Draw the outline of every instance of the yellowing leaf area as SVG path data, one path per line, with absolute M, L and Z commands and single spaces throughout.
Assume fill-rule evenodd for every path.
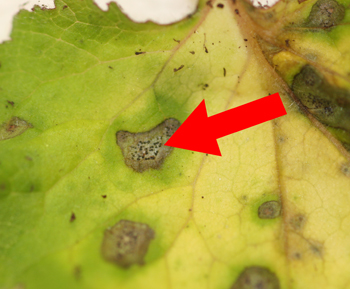
M 56 0 L 53 10 L 21 11 L 15 18 L 11 41 L 0 44 L 0 289 L 88 289 L 145 288 L 282 289 L 350 289 L 350 0 L 285 0 L 268 9 L 256 8 L 244 1 L 201 1 L 196 12 L 178 23 L 166 26 L 133 23 L 112 3 L 104 13 L 90 0 Z M 205 98 L 209 116 L 252 101 L 279 91 L 287 111 L 287 115 L 220 139 L 219 144 L 223 158 L 179 149 L 166 149 L 163 144 L 173 132 Z

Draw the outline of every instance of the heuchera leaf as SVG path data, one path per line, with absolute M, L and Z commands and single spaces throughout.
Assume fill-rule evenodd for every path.
M 22 11 L 15 17 L 12 39 L 0 46 L 0 288 L 22 289 L 197 288 L 269 289 L 350 288 L 350 250 L 350 0 L 285 0 L 268 9 L 255 8 L 245 1 L 201 1 L 195 14 L 178 23 L 166 26 L 133 23 L 112 3 L 104 13 L 90 0 L 55 0 L 56 9 Z M 164 142 L 204 98 L 209 116 L 249 102 L 279 91 L 287 111 L 287 115 L 220 139 L 219 144 L 223 157 L 218 157 L 177 149 L 165 149 Z

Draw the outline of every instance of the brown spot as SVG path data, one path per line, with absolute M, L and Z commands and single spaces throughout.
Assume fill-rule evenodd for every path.
M 244 41 L 248 41 L 248 39 L 244 39 Z
M 135 55 L 145 54 L 147 52 L 138 51 L 140 52 L 135 52 Z
M 76 218 L 75 214 L 73 211 L 70 218 L 70 222 L 73 222 Z
M 301 231 L 303 228 L 306 222 L 306 217 L 303 215 L 299 214 L 294 216 L 289 219 L 289 223 L 293 230 L 297 231 Z
M 206 53 L 210 53 L 209 52 L 206 46 L 204 44 L 203 47 Z
M 281 213 L 281 206 L 280 202 L 274 201 L 267 201 L 259 206 L 258 213 L 259 218 L 262 219 L 273 219 L 279 217 Z
M 194 55 L 195 53 L 195 51 L 190 51 L 188 52 Z
M 231 289 L 280 289 L 279 281 L 275 273 L 272 272 L 268 269 L 263 267 L 253 266 L 244 269 L 237 279 L 235 283 L 231 287 Z
M 207 90 L 205 89 L 209 87 L 209 84 L 203 84 L 202 89 L 205 90 Z
M 239 10 L 237 9 L 235 9 L 235 12 L 238 16 L 239 14 Z
M 221 9 L 224 8 L 224 4 L 220 3 L 216 5 L 218 6 L 217 7 Z
M 112 227 L 107 229 L 105 231 L 101 249 L 102 255 L 106 260 L 124 268 L 127 268 L 134 264 L 143 265 L 144 263 L 144 257 L 148 250 L 149 245 L 152 239 L 154 239 L 155 233 L 147 224 L 125 220 L 121 220 Z
M 12 117 L 8 122 L 1 125 L 0 128 L 0 141 L 3 140 L 10 139 L 22 134 L 23 133 L 29 128 L 32 128 L 33 126 L 25 121 L 17 117 Z
M 166 120 L 148 132 L 136 133 L 132 133 L 125 131 L 118 131 L 116 135 L 117 137 L 117 143 L 121 150 L 124 157 L 125 163 L 127 166 L 140 173 L 151 168 L 154 169 L 160 169 L 162 164 L 167 156 L 172 152 L 173 148 L 168 146 L 163 146 L 173 134 L 180 126 L 180 121 L 171 118 Z
M 65 9 L 69 7 L 66 5 L 65 4 L 62 8 L 63 11 Z
M 109 69 L 113 69 L 113 67 L 112 66 L 108 66 Z
M 213 8 L 212 1 L 213 0 L 210 0 L 206 2 L 206 6 L 207 5 L 212 8 Z
M 104 199 L 107 198 L 107 195 L 101 195 L 103 199 L 104 197 Z
M 177 40 L 173 38 L 174 41 L 178 43 L 180 43 L 180 40 Z
M 225 78 L 226 74 L 226 70 L 227 69 L 223 68 L 223 75 Z
M 285 42 L 287 47 L 290 47 L 289 39 L 286 39 Z
M 174 68 L 174 72 L 176 72 L 180 70 L 185 66 L 183 65 L 182 65 L 178 68 Z

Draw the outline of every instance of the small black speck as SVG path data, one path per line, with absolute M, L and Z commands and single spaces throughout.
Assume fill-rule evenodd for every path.
M 178 43 L 180 43 L 180 40 L 177 40 L 173 38 L 174 41 Z
M 238 16 L 239 14 L 239 10 L 237 9 L 235 9 L 235 12 Z
M 194 54 L 195 54 L 195 51 L 189 51 L 189 53 Z
M 106 195 L 102 195 L 102 199 L 103 197 L 104 199 L 108 196 Z
M 224 78 L 226 75 L 226 70 L 227 69 L 223 68 L 223 72 Z
M 202 196 L 202 199 L 204 199 L 204 196 Z
M 182 65 L 178 68 L 174 68 L 174 72 L 176 72 L 180 70 L 185 66 L 183 65 Z
M 69 7 L 66 5 L 65 4 L 62 8 L 63 11 L 65 9 Z
M 289 40 L 290 39 L 286 39 L 285 42 L 287 47 L 290 47 Z
M 73 211 L 70 218 L 70 222 L 73 222 L 76 218 L 75 214 Z
M 218 3 L 220 4 L 217 4 L 217 7 L 222 9 L 223 7 L 224 9 L 224 5 L 222 3 Z
M 135 55 L 145 54 L 147 52 L 143 52 L 139 51 L 141 52 L 135 52 Z
M 113 69 L 113 67 L 112 66 L 108 66 L 109 69 Z
M 244 39 L 244 41 L 248 41 L 248 39 Z
M 206 53 L 210 53 L 209 52 L 206 46 L 204 46 L 204 49 Z

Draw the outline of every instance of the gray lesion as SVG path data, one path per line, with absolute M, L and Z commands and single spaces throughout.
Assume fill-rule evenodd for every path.
M 101 249 L 102 255 L 106 260 L 124 268 L 127 268 L 134 264 L 143 265 L 144 263 L 144 257 L 148 250 L 150 243 L 155 236 L 155 233 L 147 224 L 135 222 L 127 220 L 120 220 L 119 222 L 105 231 Z
M 266 268 L 257 266 L 251 266 L 253 267 L 248 267 L 244 269 L 235 282 L 231 287 L 231 289 L 280 289 L 279 279 L 277 277 L 275 273 Z
M 22 119 L 18 117 L 12 117 L 8 122 L 4 123 L 0 126 L 0 141 L 10 139 L 20 135 L 24 133 L 28 128 L 32 128 L 33 126 L 29 123 Z
M 336 25 L 340 23 L 343 19 L 345 15 L 345 7 L 334 0 L 318 0 L 313 6 L 307 21 L 306 26 L 313 27 L 328 28 Z
M 118 131 L 116 135 L 118 145 L 121 149 L 126 165 L 138 172 L 142 172 L 148 169 L 160 169 L 165 159 L 171 152 L 173 148 L 164 145 L 173 134 L 180 126 L 180 121 L 171 118 L 166 120 L 154 128 L 147 132 L 135 133 L 124 131 Z
M 294 78 L 292 86 L 292 90 L 295 95 L 309 112 L 330 129 L 333 134 L 341 141 L 346 149 L 350 150 L 350 92 L 344 89 L 331 85 L 315 68 L 310 65 L 305 65 L 301 70 Z
M 273 219 L 279 217 L 281 213 L 281 203 L 277 201 L 267 201 L 260 205 L 258 211 L 258 217 L 261 219 Z

